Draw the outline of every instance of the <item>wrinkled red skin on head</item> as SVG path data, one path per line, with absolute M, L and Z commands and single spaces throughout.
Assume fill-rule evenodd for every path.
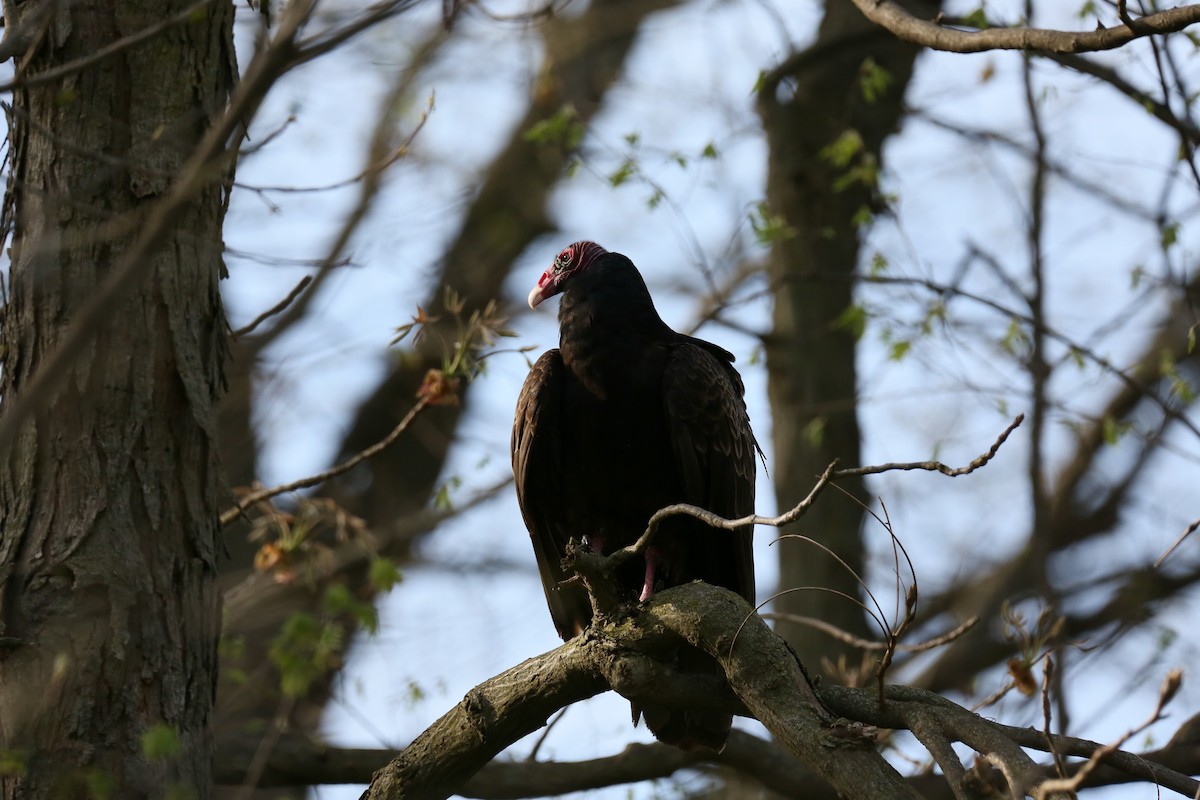
M 551 267 L 542 274 L 533 290 L 529 293 L 528 302 L 530 307 L 535 308 L 546 299 L 562 292 L 566 281 L 569 277 L 585 269 L 598 257 L 609 252 L 594 242 L 583 240 L 570 245 L 559 253 Z

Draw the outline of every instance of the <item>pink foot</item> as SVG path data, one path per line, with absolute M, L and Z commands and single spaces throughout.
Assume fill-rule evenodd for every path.
M 644 602 L 654 593 L 655 577 L 655 571 L 657 566 L 661 559 L 661 554 L 658 548 L 654 546 L 647 547 L 645 555 L 646 566 L 643 589 L 639 597 L 639 602 Z

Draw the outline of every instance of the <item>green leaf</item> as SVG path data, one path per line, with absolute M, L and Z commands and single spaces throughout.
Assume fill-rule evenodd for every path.
M 462 484 L 462 479 L 458 476 L 450 476 L 438 489 L 434 501 L 434 506 L 435 510 L 448 512 L 453 510 L 453 502 L 451 496 L 451 492 L 458 489 Z
M 653 210 L 658 207 L 665 196 L 662 190 L 656 188 L 649 198 L 647 200 L 647 207 Z
M 369 603 L 360 603 L 353 609 L 352 614 L 358 625 L 370 636 L 375 636 L 378 632 L 379 624 L 378 613 L 374 606 Z
M 963 19 L 964 25 L 982 30 L 990 28 L 991 26 L 988 20 L 985 8 L 982 6 L 967 14 Z
M 1086 0 L 1080 8 L 1078 12 L 1078 17 L 1082 19 L 1098 15 L 1094 0 Z
M 635 131 L 625 134 L 624 138 L 628 145 L 635 147 L 640 143 L 640 134 Z
M 820 416 L 812 418 L 802 429 L 802 437 L 813 449 L 820 448 L 823 441 L 825 426 L 825 418 Z
M 1102 437 L 1106 444 L 1110 446 L 1115 446 L 1122 437 L 1132 429 L 1132 424 L 1126 421 L 1118 421 L 1110 416 L 1106 416 L 1102 422 Z
M 1158 646 L 1161 650 L 1165 650 L 1174 644 L 1178 637 L 1178 632 L 1174 629 L 1167 626 L 1161 626 L 1158 632 Z
M 347 585 L 336 583 L 327 587 L 324 594 L 323 603 L 326 611 L 334 615 L 351 612 L 357 602 Z
M 1164 349 L 1160 354 L 1160 374 L 1170 382 L 1170 393 L 1179 397 L 1183 403 L 1192 403 L 1196 397 L 1195 389 L 1186 378 L 1179 373 L 1174 357 L 1170 351 Z
M 704 148 L 701 153 L 701 158 L 712 160 L 715 160 L 720 157 L 718 151 L 713 142 L 709 142 Z
M 637 165 L 630 159 L 625 159 L 619 168 L 609 175 L 608 179 L 612 187 L 617 187 L 624 183 L 637 172 Z
M 863 152 L 865 145 L 860 133 L 856 130 L 851 128 L 844 131 L 830 144 L 819 150 L 819 156 L 836 167 L 843 168 L 849 166 L 856 156 Z
M 1187 347 L 1186 352 L 1190 355 L 1194 352 L 1196 344 L 1197 334 L 1197 328 L 1200 323 L 1192 325 L 1188 330 L 1187 339 Z
M 932 302 L 927 309 L 921 324 L 921 331 L 923 335 L 930 335 L 933 331 L 934 322 L 944 321 L 946 314 L 946 308 L 943 300 L 939 299 Z
M 750 217 L 750 224 L 759 244 L 766 246 L 795 237 L 797 233 L 795 229 L 791 227 L 781 215 L 773 214 L 766 202 L 759 202 Z
M 370 560 L 368 576 L 369 583 L 376 592 L 387 592 L 402 581 L 402 573 L 394 560 L 380 556 L 375 556 Z
M 881 66 L 873 58 L 868 57 L 861 64 L 859 68 L 858 79 L 863 98 L 869 103 L 874 103 L 884 95 L 894 80 L 890 72 Z
M 889 354 L 889 360 L 900 362 L 905 357 L 911 348 L 912 344 L 910 340 L 900 340 L 892 343 Z
M 287 697 L 304 695 L 315 680 L 327 674 L 341 663 L 341 655 L 344 648 L 344 636 L 340 626 L 329 622 L 322 622 L 309 613 L 298 612 L 287 619 L 268 650 L 269 657 L 280 673 L 281 689 Z
M 872 255 L 868 269 L 868 274 L 872 277 L 877 277 L 886 272 L 889 266 L 888 259 L 879 251 L 875 251 Z
M 869 226 L 874 221 L 874 213 L 870 207 L 862 204 L 857 210 L 850 220 L 855 227 L 862 228 Z
M 1164 252 L 1177 243 L 1180 226 L 1176 221 L 1169 223 L 1164 223 L 1160 228 L 1160 247 Z
M 582 141 L 585 131 L 583 125 L 579 123 L 577 113 L 572 105 L 566 104 L 553 115 L 530 126 L 523 134 L 525 140 L 541 145 L 558 145 L 567 150 L 575 150 Z
M 89 797 L 93 800 L 107 800 L 115 794 L 118 788 L 116 779 L 110 771 L 96 768 L 84 770 L 83 778 L 86 785 Z
M 751 90 L 751 95 L 757 95 L 761 92 L 765 85 L 766 71 L 760 69 Z
M 18 749 L 0 750 L 0 775 L 21 776 L 26 775 L 28 761 L 32 754 L 30 750 Z
M 435 495 L 433 506 L 435 510 L 447 512 L 452 511 L 453 505 L 450 496 L 448 487 L 443 484 L 438 489 Z
M 1144 266 L 1138 265 L 1131 271 L 1131 289 L 1136 290 L 1139 286 L 1141 281 L 1145 274 Z
M 1018 318 L 1014 317 L 1010 319 L 1009 326 L 1001 340 L 1000 344 L 1003 349 L 1013 355 L 1018 355 L 1026 350 L 1031 342 L 1021 322 Z
M 851 334 L 855 340 L 860 340 L 865 332 L 869 316 L 865 306 L 855 303 L 847 307 L 834 322 L 834 329 L 843 330 Z
M 141 747 L 143 755 L 150 761 L 160 761 L 173 757 L 181 751 L 181 743 L 178 733 L 173 727 L 160 722 L 152 726 L 141 735 Z
M 831 186 L 837 193 L 857 184 L 870 188 L 876 187 L 878 183 L 878 166 L 874 154 L 864 153 L 857 163 L 836 179 Z

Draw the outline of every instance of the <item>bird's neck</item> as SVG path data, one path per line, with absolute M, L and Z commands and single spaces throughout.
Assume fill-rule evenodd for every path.
M 564 293 L 559 312 L 560 334 L 560 349 L 564 362 L 586 386 L 602 396 L 620 389 L 634 379 L 648 351 L 665 342 L 674 334 L 658 315 L 644 283 L 631 265 L 632 275 L 621 281 L 612 276 L 584 274 Z

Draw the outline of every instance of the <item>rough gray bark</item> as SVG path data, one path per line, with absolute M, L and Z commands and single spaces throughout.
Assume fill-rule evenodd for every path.
M 211 747 L 207 727 L 213 700 L 219 615 L 214 566 L 220 486 L 214 439 L 214 411 L 225 352 L 225 320 L 220 300 L 222 196 L 217 184 L 194 195 L 166 246 L 152 254 L 146 280 L 126 288 L 64 381 L 37 399 L 37 409 L 0 460 L 0 747 L 26 753 L 25 775 L 0 775 L 0 798 L 82 796 L 86 785 L 111 785 L 118 796 L 164 796 L 171 787 L 185 787 L 201 798 L 211 795 Z M 215 0 L 185 23 L 57 81 L 16 91 L 11 116 L 11 171 L 6 210 L 14 226 L 9 294 L 3 317 L 0 415 L 28 399 L 25 388 L 74 322 L 74 316 L 136 238 L 139 222 L 164 191 L 224 104 L 233 83 L 232 4 Z M 19 60 L 19 75 L 33 77 L 154 25 L 191 5 L 180 0 L 98 0 L 59 6 Z M 142 733 L 159 724 L 177 733 L 182 748 L 172 757 L 152 761 L 143 755 Z M 34 5 L 8 3 L 5 25 L 16 29 Z
M 775 490 L 781 508 L 806 494 L 815 477 L 835 458 L 845 467 L 860 464 L 860 436 L 856 405 L 855 333 L 838 323 L 853 301 L 853 285 L 860 257 L 857 213 L 877 206 L 873 187 L 864 181 L 834 188 L 848 168 L 836 165 L 821 152 L 849 130 L 862 137 L 861 157 L 879 163 L 883 141 L 900 125 L 903 97 L 918 50 L 871 24 L 850 3 L 827 3 L 816 42 L 767 76 L 757 102 L 769 144 L 767 198 L 772 214 L 780 214 L 795 234 L 774 243 L 768 264 L 774 291 L 773 329 L 766 342 L 775 455 Z M 862 510 L 850 497 L 830 497 L 816 506 L 797 530 L 828 546 L 861 576 L 863 567 Z M 858 597 L 862 592 L 854 577 L 827 555 L 808 545 L 787 541 L 780 546 L 781 588 L 822 587 Z M 774 602 L 776 611 L 815 617 L 861 637 L 879 634 L 868 630 L 861 608 L 827 591 L 790 592 Z M 859 662 L 861 654 L 840 642 L 804 626 L 784 621 L 777 628 L 811 665 L 823 657 Z M 873 103 L 864 97 L 860 68 L 869 57 L 892 78 L 889 87 Z M 852 497 L 866 499 L 861 479 L 839 482 Z

